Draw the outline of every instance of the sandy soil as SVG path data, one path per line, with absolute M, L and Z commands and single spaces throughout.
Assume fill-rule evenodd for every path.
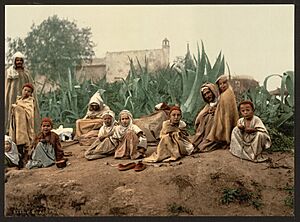
M 119 171 L 116 166 L 119 163 L 133 162 L 129 160 L 116 160 L 112 157 L 91 161 L 84 160 L 83 153 L 88 148 L 77 144 L 69 146 L 65 145 L 64 151 L 72 152 L 66 168 L 60 169 L 55 166 L 43 169 L 25 170 L 12 170 L 7 173 L 7 181 L 5 185 L 5 216 L 98 216 L 107 215 L 130 216 L 151 216 L 158 215 L 163 216 L 178 215 L 183 216 L 189 215 L 193 216 L 204 215 L 242 216 L 246 215 L 257 216 L 293 216 L 293 208 L 288 204 L 292 195 L 288 188 L 294 187 L 294 158 L 292 153 L 277 153 L 267 154 L 273 161 L 258 164 L 236 158 L 230 154 L 228 150 L 219 150 L 209 153 L 186 157 L 176 162 L 152 165 L 148 165 L 144 171 L 137 172 L 133 170 Z M 149 148 L 148 153 L 154 152 L 154 148 Z

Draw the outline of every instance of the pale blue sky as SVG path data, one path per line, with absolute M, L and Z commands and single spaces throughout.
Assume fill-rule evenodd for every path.
M 92 39 L 97 45 L 95 49 L 96 57 L 103 57 L 106 51 L 117 51 L 160 48 L 162 40 L 166 37 L 170 40 L 170 62 L 177 56 L 184 56 L 186 52 L 186 45 L 189 41 L 191 51 L 196 54 L 196 44 L 202 40 L 212 64 L 214 62 L 219 52 L 222 51 L 233 75 L 247 75 L 252 76 L 261 83 L 266 76 L 277 73 L 281 74 L 285 71 L 294 69 L 294 5 L 183 5 L 121 6 L 103 6 L 99 5 L 89 6 L 75 6 L 70 5 L 56 6 L 11 5 L 5 7 L 5 37 L 19 37 L 24 38 L 30 30 L 32 23 L 39 24 L 50 16 L 55 14 L 62 18 L 66 18 L 71 21 L 76 21 L 79 27 L 91 27 L 93 35 Z M 279 86 L 280 79 L 273 79 L 270 83 L 270 89 Z

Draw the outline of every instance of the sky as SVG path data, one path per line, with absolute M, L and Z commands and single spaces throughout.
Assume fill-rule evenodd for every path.
M 161 48 L 163 38 L 167 38 L 170 43 L 170 63 L 178 56 L 185 56 L 188 42 L 191 53 L 197 55 L 197 42 L 200 46 L 203 40 L 205 50 L 212 64 L 221 50 L 228 64 L 232 75 L 244 75 L 251 76 L 262 84 L 266 76 L 273 74 L 281 74 L 286 71 L 294 69 L 294 4 L 271 5 L 138 5 L 58 5 L 5 5 L 5 38 L 9 37 L 14 38 L 19 37 L 25 39 L 33 23 L 37 25 L 50 16 L 56 15 L 60 18 L 65 18 L 71 21 L 75 21 L 79 28 L 90 27 L 92 32 L 92 40 L 96 45 L 95 49 L 96 57 L 104 57 L 106 52 L 133 50 L 154 49 Z M 271 78 L 267 89 L 271 90 L 280 87 L 280 78 Z M 7 51 L 7 45 L 4 50 Z

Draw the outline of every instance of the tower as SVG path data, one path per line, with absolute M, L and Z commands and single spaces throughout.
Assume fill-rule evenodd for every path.
M 169 41 L 166 37 L 162 42 L 163 59 L 163 62 L 165 66 L 168 66 L 169 65 L 169 61 L 170 49 Z

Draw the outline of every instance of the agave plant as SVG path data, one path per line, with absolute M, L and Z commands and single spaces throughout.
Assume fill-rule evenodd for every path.
M 249 89 L 248 91 L 244 93 L 244 99 L 250 99 L 254 104 L 256 108 L 256 114 L 261 117 L 264 122 L 269 125 L 274 127 L 279 128 L 284 124 L 293 119 L 294 113 L 294 71 L 287 71 L 281 75 L 277 74 L 270 75 L 265 78 L 263 86 L 258 87 Z M 277 98 L 276 95 L 272 95 L 268 92 L 267 87 L 268 80 L 273 77 L 277 77 L 281 78 L 280 98 Z
M 179 104 L 183 111 L 183 118 L 187 123 L 189 128 L 193 128 L 194 119 L 200 109 L 204 104 L 202 97 L 199 90 L 201 85 L 207 82 L 214 82 L 218 77 L 224 73 L 225 67 L 225 59 L 221 52 L 218 55 L 214 64 L 212 65 L 205 51 L 203 42 L 201 42 L 201 52 L 197 43 L 197 57 L 190 55 L 189 47 L 184 62 L 182 62 L 151 73 L 148 68 L 148 61 L 146 57 L 144 62 L 145 66 L 141 65 L 140 61 L 136 57 L 137 65 L 135 66 L 132 58 L 129 58 L 130 64 L 130 70 L 128 76 L 113 83 L 107 83 L 105 78 L 95 83 L 88 80 L 84 80 L 80 83 L 73 79 L 70 70 L 68 74 L 68 82 L 60 82 L 60 89 L 58 90 L 39 94 L 39 103 L 42 116 L 51 116 L 56 123 L 71 126 L 75 126 L 76 119 L 81 118 L 85 115 L 90 98 L 98 89 L 104 101 L 117 115 L 123 109 L 129 109 L 136 118 L 153 112 L 154 106 L 161 102 L 165 102 L 169 104 Z M 294 111 L 294 72 L 289 71 L 279 75 L 271 75 L 266 78 L 263 85 L 249 90 L 243 94 L 243 99 L 251 99 L 254 103 L 256 107 L 256 112 L 267 124 L 278 127 L 281 127 L 289 122 L 293 123 Z M 266 89 L 268 80 L 275 76 L 282 78 L 281 85 L 280 98 L 271 95 Z M 284 91 L 288 92 L 287 96 Z

